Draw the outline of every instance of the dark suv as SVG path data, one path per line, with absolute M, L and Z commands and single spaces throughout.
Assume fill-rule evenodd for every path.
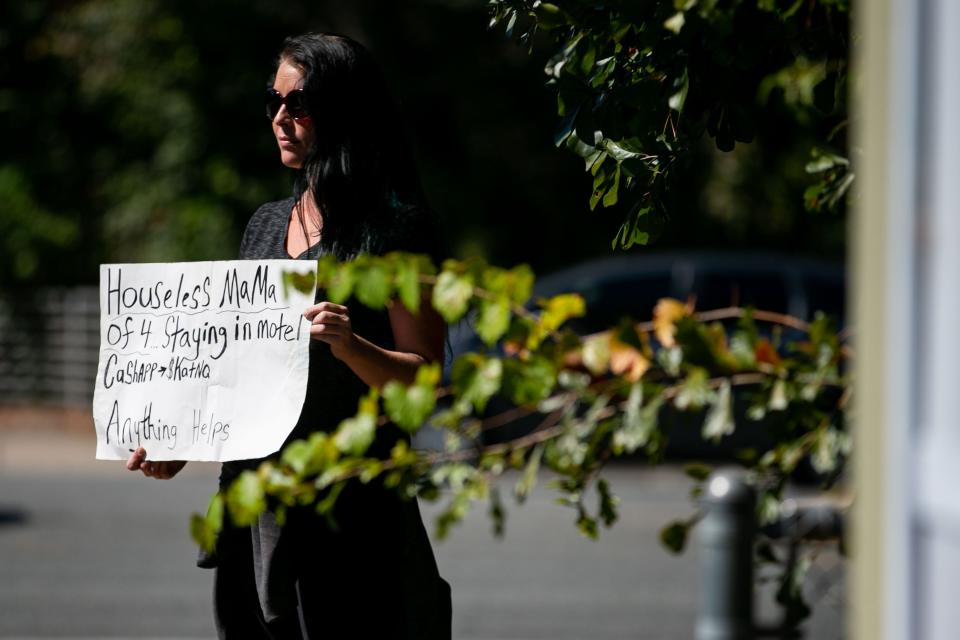
M 821 310 L 842 322 L 844 316 L 845 280 L 843 264 L 772 254 L 703 252 L 681 253 L 626 254 L 585 262 L 543 277 L 535 284 L 535 295 L 547 297 L 565 292 L 577 292 L 584 296 L 588 312 L 586 317 L 572 321 L 570 326 L 580 333 L 590 333 L 614 326 L 623 315 L 639 320 L 649 319 L 658 299 L 670 296 L 684 301 L 693 295 L 698 311 L 731 306 L 746 306 L 784 313 L 803 319 L 812 319 L 814 311 Z

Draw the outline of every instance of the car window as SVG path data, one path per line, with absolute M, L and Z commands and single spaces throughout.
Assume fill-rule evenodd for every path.
M 755 272 L 737 271 L 726 271 L 722 272 L 706 272 L 699 275 L 695 289 L 697 310 L 708 310 L 733 306 L 751 306 L 757 309 L 786 312 L 788 308 L 788 295 L 784 279 L 778 274 L 759 274 Z

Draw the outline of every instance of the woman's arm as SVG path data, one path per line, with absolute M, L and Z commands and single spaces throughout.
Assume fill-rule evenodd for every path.
M 311 337 L 329 344 L 333 355 L 348 365 L 357 376 L 371 387 L 380 388 L 392 379 L 405 384 L 411 384 L 420 365 L 432 362 L 442 362 L 446 326 L 442 318 L 430 305 L 425 299 L 418 314 L 413 314 L 395 300 L 388 305 L 388 314 L 394 338 L 395 350 L 387 350 L 352 332 L 348 307 L 325 301 L 307 308 L 303 315 L 312 322 Z

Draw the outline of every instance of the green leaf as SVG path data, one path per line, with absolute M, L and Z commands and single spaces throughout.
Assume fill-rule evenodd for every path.
M 682 552 L 686 544 L 690 525 L 687 521 L 681 521 L 677 520 L 670 523 L 661 529 L 659 537 L 662 544 L 670 551 L 676 554 Z
M 191 516 L 190 527 L 190 531 L 191 537 L 198 546 L 207 553 L 212 553 L 215 547 L 217 537 L 209 529 L 203 516 L 193 512 Z
M 710 402 L 714 395 L 708 385 L 708 380 L 707 371 L 699 367 L 694 367 L 690 372 L 682 384 L 681 388 L 674 401 L 675 406 L 681 410 L 696 410 L 701 408 Z
M 730 352 L 739 367 L 744 369 L 751 368 L 756 366 L 756 354 L 754 344 L 749 334 L 744 331 L 737 331 L 732 337 L 730 341 Z
M 467 276 L 460 276 L 450 271 L 442 271 L 433 290 L 432 302 L 434 307 L 448 323 L 456 322 L 462 317 L 473 294 L 473 281 Z
M 810 161 L 805 167 L 806 173 L 820 173 L 839 166 L 845 168 L 849 166 L 849 161 L 847 158 L 833 154 L 819 154 L 814 152 L 814 160 Z
M 679 11 L 664 22 L 664 27 L 675 34 L 679 34 L 685 23 L 685 16 L 683 11 Z
M 303 475 L 311 458 L 312 448 L 305 440 L 295 440 L 285 447 L 281 455 L 281 461 L 288 466 L 298 475 Z
M 584 157 L 585 165 L 585 170 L 590 171 L 593 176 L 603 165 L 603 163 L 608 156 L 608 154 L 601 150 L 594 150 Z
M 618 199 L 618 193 L 621 171 L 619 163 L 614 171 L 612 184 L 608 188 L 602 199 L 603 207 L 609 207 L 615 205 Z
M 643 384 L 638 381 L 631 384 L 626 404 L 624 408 L 622 428 L 621 432 L 635 431 L 642 430 L 641 419 L 641 412 L 643 397 Z M 647 434 L 643 434 L 635 445 L 628 450 L 630 451 L 634 450 L 645 443 Z
M 218 534 L 222 530 L 224 511 L 224 503 L 222 494 L 218 492 L 212 496 L 208 504 L 208 509 L 205 518 L 208 527 L 213 533 Z
M 439 362 L 435 362 L 420 365 L 417 370 L 415 377 L 415 384 L 435 388 L 441 378 L 441 366 Z
M 684 472 L 688 477 L 701 482 L 706 480 L 712 471 L 712 467 L 702 463 L 688 463 L 683 468 Z
M 383 472 L 383 465 L 380 461 L 374 460 L 368 460 L 363 466 L 359 478 L 362 484 L 367 484 L 369 483 Z
M 526 360 L 507 359 L 503 364 L 503 391 L 513 402 L 519 405 L 525 405 L 537 403 L 547 397 L 556 385 L 557 372 L 552 362 L 541 356 L 534 356 Z
M 283 271 L 282 276 L 282 281 L 284 289 L 284 296 L 288 297 L 288 286 L 302 293 L 306 294 L 313 293 L 317 282 L 316 273 L 312 272 L 299 273 L 295 271 Z
M 258 472 L 263 480 L 265 493 L 285 505 L 306 504 L 312 501 L 315 496 L 315 492 L 311 491 L 308 485 L 304 486 L 302 476 L 298 476 L 285 467 L 275 465 L 271 462 L 263 462 Z
M 375 417 L 368 414 L 357 414 L 359 415 L 343 420 L 339 425 L 334 437 L 334 442 L 339 450 L 350 455 L 359 456 L 363 455 L 373 441 L 375 433 L 376 421 Z
M 839 464 L 841 455 L 847 455 L 849 451 L 849 436 L 830 427 L 821 431 L 820 435 L 816 439 L 810 460 L 812 466 L 817 473 L 826 474 L 835 471 Z
M 534 5 L 538 25 L 546 29 L 551 29 L 568 24 L 571 20 L 570 16 L 555 4 L 542 2 L 538 5 Z
M 455 493 L 445 509 L 438 514 L 435 521 L 435 537 L 439 540 L 445 539 L 449 534 L 450 529 L 464 518 L 469 511 L 471 503 L 468 493 L 465 491 L 460 491 Z
M 287 465 L 300 477 L 307 475 L 316 474 L 335 462 L 339 454 L 336 447 L 325 432 L 315 432 L 305 440 L 295 440 L 285 447 L 281 455 L 281 462 Z
M 630 140 L 623 140 L 618 142 L 608 139 L 604 139 L 601 144 L 608 155 L 619 162 L 617 163 L 643 155 L 641 149 L 632 147 L 633 142 Z
M 192 514 L 190 527 L 193 540 L 205 551 L 209 553 L 214 551 L 217 538 L 222 529 L 224 512 L 224 503 L 222 494 L 218 492 L 213 495 L 208 504 L 206 515 Z
M 576 125 L 576 119 L 580 111 L 582 104 L 578 104 L 571 112 L 562 119 L 558 128 L 554 135 L 554 143 L 556 147 L 566 143 L 569 148 L 578 144 L 586 146 L 583 142 L 579 140 L 573 132 Z M 577 151 L 578 155 L 584 156 L 587 152 L 581 152 Z M 559 75 L 559 67 L 557 67 L 557 74 Z
M 729 379 L 724 379 L 705 419 L 702 433 L 704 438 L 717 441 L 724 436 L 732 434 L 735 428 L 733 416 L 731 385 Z
M 583 363 L 591 373 L 600 376 L 608 370 L 610 362 L 611 348 L 610 349 L 611 336 L 609 332 L 604 332 L 590 336 L 584 341 L 582 351 Z
M 251 470 L 244 470 L 230 486 L 227 491 L 226 501 L 232 522 L 238 526 L 247 526 L 256 522 L 258 517 L 266 508 L 266 502 L 263 482 L 257 473 Z
M 418 313 L 421 299 L 421 292 L 419 278 L 419 262 L 414 259 L 398 260 L 396 275 L 396 285 L 399 295 L 401 301 L 408 310 L 413 313 Z
M 527 347 L 533 349 L 537 347 L 546 335 L 555 331 L 570 318 L 583 316 L 587 312 L 583 298 L 578 294 L 561 294 L 546 300 L 542 299 L 537 301 L 543 309 L 527 340 Z
M 596 58 L 596 48 L 593 41 L 586 41 L 586 45 L 581 55 L 580 64 L 580 70 L 584 76 L 588 76 L 592 72 Z
M 510 297 L 510 301 L 514 304 L 521 305 L 525 304 L 530 298 L 534 281 L 534 274 L 530 267 L 525 264 L 521 264 L 510 270 L 508 274 L 508 281 L 507 292 Z
M 329 288 L 336 274 L 340 267 L 339 261 L 332 255 L 325 255 L 318 258 L 316 264 L 316 286 L 319 288 Z
M 458 358 L 455 362 L 451 373 L 453 388 L 458 397 L 474 406 L 478 412 L 482 412 L 491 396 L 500 389 L 503 373 L 503 364 L 499 359 L 493 358 L 488 359 L 478 354 L 468 353 Z
M 662 395 L 655 396 L 645 407 L 641 406 L 643 397 L 642 386 L 641 382 L 634 382 L 630 391 L 620 426 L 613 434 L 613 444 L 614 452 L 618 454 L 625 452 L 629 454 L 646 445 L 651 439 L 657 425 L 658 414 L 664 400 Z
M 431 386 L 416 384 L 407 387 L 396 381 L 390 381 L 384 386 L 383 393 L 385 407 L 388 417 L 405 430 L 411 432 L 417 430 L 427 419 L 435 407 L 436 394 L 435 389 Z
M 344 303 L 350 296 L 356 283 L 356 275 L 353 263 L 348 262 L 340 264 L 333 274 L 327 292 L 328 296 L 331 301 L 335 303 Z
M 649 206 L 642 206 L 639 201 L 631 210 L 612 241 L 612 249 L 620 248 L 624 250 L 628 249 L 635 244 L 645 245 L 649 242 L 651 235 L 649 221 L 653 208 Z
M 333 437 L 334 442 L 338 450 L 356 456 L 362 456 L 369 447 L 375 436 L 376 422 L 378 414 L 378 401 L 379 393 L 375 388 L 371 388 L 367 395 L 361 398 L 359 402 L 358 412 L 355 416 L 341 421 Z
M 596 519 L 589 516 L 585 511 L 581 509 L 576 524 L 580 532 L 591 539 L 597 539 L 599 532 Z
M 811 565 L 811 561 L 809 555 L 803 554 L 797 561 L 787 565 L 780 580 L 780 585 L 776 594 L 776 601 L 784 607 L 787 620 L 801 621 L 810 615 L 811 610 L 803 595 L 803 585 L 805 576 Z
M 773 386 L 768 404 L 768 408 L 773 411 L 783 411 L 788 407 L 789 403 L 787 391 L 786 381 L 782 379 L 777 379 Z
M 524 502 L 534 487 L 536 482 L 544 447 L 542 443 L 533 449 L 528 459 L 523 473 L 521 477 L 514 486 L 514 493 L 516 500 L 520 503 Z
M 606 83 L 610 75 L 617 67 L 618 62 L 615 56 L 610 56 L 597 61 L 595 71 L 589 76 L 588 81 L 589 85 L 594 89 L 598 89 Z
M 338 531 L 339 527 L 333 516 L 333 510 L 337 500 L 346 485 L 344 481 L 331 486 L 324 498 L 316 503 L 315 510 L 317 514 L 327 516 L 326 520 L 330 529 L 334 531 Z
M 493 534 L 497 537 L 502 537 L 504 533 L 505 527 L 506 512 L 502 503 L 499 491 L 497 487 L 493 487 L 490 492 L 490 507 L 489 512 L 493 527 Z
M 584 300 L 582 296 L 578 294 L 560 294 L 540 303 L 545 310 L 541 317 L 541 322 L 553 329 L 557 328 L 569 318 L 583 316 L 586 311 Z
M 395 466 L 400 467 L 410 466 L 417 461 L 417 452 L 411 449 L 408 443 L 404 440 L 399 440 L 391 450 L 390 460 Z
M 598 159 L 595 157 L 598 150 L 597 144 L 584 140 L 578 135 L 578 131 L 574 130 L 570 134 L 566 141 L 565 146 L 571 151 L 585 160 L 585 169 L 589 169 L 592 175 L 596 176 L 602 165 L 603 159 Z M 596 130 L 595 134 L 602 134 Z M 590 160 L 589 165 L 586 160 Z
M 509 327 L 510 317 L 510 311 L 509 300 L 501 297 L 494 300 L 483 300 L 480 305 L 480 312 L 476 322 L 476 328 L 477 332 L 487 345 L 493 345 L 502 337 Z
M 779 457 L 780 469 L 785 473 L 792 473 L 800 462 L 805 454 L 805 450 L 801 443 L 793 442 L 788 442 L 779 446 Z
M 726 363 L 720 361 L 727 355 L 717 347 L 717 334 L 698 320 L 688 315 L 677 319 L 675 323 L 675 339 L 683 351 L 684 359 L 687 363 L 708 369 L 712 371 Z M 722 340 L 723 335 L 721 326 L 719 336 Z
M 360 269 L 357 275 L 355 295 L 360 302 L 373 309 L 383 309 L 389 299 L 391 292 L 390 278 L 386 269 L 375 261 Z
M 597 487 L 599 500 L 599 514 L 602 521 L 606 527 L 610 527 L 618 518 L 617 507 L 619 500 L 611 491 L 608 483 L 606 479 L 600 478 L 597 483 Z
M 601 200 L 608 188 L 608 182 L 611 180 L 606 171 L 606 168 L 601 166 L 594 175 L 593 186 L 593 191 L 589 201 L 590 210 L 594 210 L 596 206 Z
M 444 450 L 449 453 L 453 453 L 462 449 L 464 440 L 460 435 L 452 431 L 446 431 L 444 434 Z
M 760 499 L 757 506 L 758 520 L 761 525 L 767 525 L 775 523 L 780 519 L 781 511 L 781 503 L 775 496 L 769 493 L 764 493 Z
M 688 69 L 684 68 L 683 74 L 675 80 L 674 85 L 676 92 L 669 97 L 668 106 L 679 113 L 682 113 L 689 90 L 689 80 Z
M 511 38 L 517 20 L 518 14 L 517 10 L 513 10 L 511 13 L 506 27 L 505 34 L 507 38 Z

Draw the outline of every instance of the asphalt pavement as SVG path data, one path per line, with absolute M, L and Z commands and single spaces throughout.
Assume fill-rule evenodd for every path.
M 94 435 L 81 430 L 0 428 L 0 620 L 0 638 L 213 638 L 211 607 L 212 572 L 195 567 L 196 550 L 187 532 L 190 513 L 203 510 L 216 481 L 217 465 L 191 463 L 172 481 L 156 481 L 125 471 L 120 462 L 94 461 Z M 552 502 L 556 494 L 541 483 L 524 506 L 508 506 L 506 535 L 495 539 L 483 503 L 445 541 L 433 543 L 438 563 L 453 592 L 454 638 L 465 640 L 691 639 L 699 594 L 696 547 L 677 557 L 666 553 L 656 540 L 659 528 L 670 519 L 690 515 L 689 482 L 677 468 L 634 465 L 611 468 L 607 476 L 620 501 L 620 520 L 595 541 L 584 537 L 574 527 L 575 512 Z M 809 637 L 842 638 L 835 611 L 822 632 Z M 430 534 L 438 505 L 420 505 Z

